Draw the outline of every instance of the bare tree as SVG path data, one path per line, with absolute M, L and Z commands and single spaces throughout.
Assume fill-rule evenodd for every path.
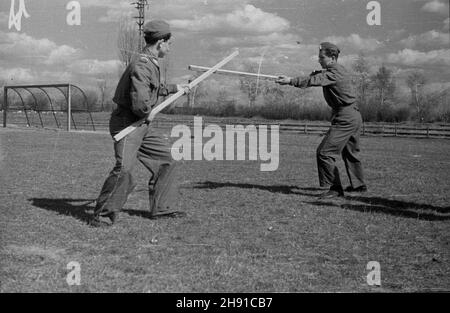
M 360 104 L 365 106 L 367 103 L 367 94 L 369 90 L 370 81 L 369 78 L 369 74 L 370 70 L 369 65 L 367 61 L 363 52 L 361 51 L 358 56 L 358 58 L 353 64 L 353 69 L 359 77 L 358 88 L 358 99 Z
M 140 53 L 139 48 L 139 44 L 140 36 L 135 23 L 130 23 L 127 19 L 123 18 L 119 22 L 118 38 L 117 42 L 117 46 L 119 50 L 119 57 L 121 61 L 125 67 L 129 65 L 136 55 Z
M 248 96 L 250 108 L 251 106 L 252 108 L 255 103 L 257 95 L 257 80 L 256 78 L 248 77 L 250 78 L 245 77 L 241 77 L 240 80 L 240 87 L 241 91 L 245 93 Z M 245 64 L 244 69 L 244 71 L 248 72 L 255 73 L 259 70 L 258 69 L 256 65 L 249 64 Z
M 387 68 L 383 64 L 379 69 L 377 73 L 371 78 L 375 88 L 379 90 L 380 103 L 380 107 L 383 107 L 387 99 L 393 98 L 396 86 L 395 85 L 395 80 L 392 74 L 392 71 Z
M 417 117 L 418 121 L 422 121 L 422 104 L 420 100 L 422 98 L 422 94 L 423 88 L 426 84 L 426 80 L 425 76 L 421 73 L 417 71 L 416 71 L 412 73 L 407 77 L 406 82 L 411 91 L 412 98 L 412 102 L 414 105 L 416 109 Z
M 100 110 L 103 111 L 104 111 L 105 107 L 104 107 L 106 95 L 107 87 L 107 82 L 105 78 L 104 78 L 97 80 L 97 84 L 99 91 L 101 106 Z

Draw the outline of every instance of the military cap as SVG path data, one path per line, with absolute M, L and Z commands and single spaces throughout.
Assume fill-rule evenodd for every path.
M 171 33 L 169 24 L 166 22 L 162 20 L 152 20 L 144 25 L 144 27 L 143 31 L 145 36 L 148 37 L 155 39 L 159 39 Z
M 340 50 L 335 44 L 328 42 L 324 42 L 320 44 L 319 49 L 319 50 L 323 50 L 327 51 L 332 54 L 339 55 L 340 51 Z

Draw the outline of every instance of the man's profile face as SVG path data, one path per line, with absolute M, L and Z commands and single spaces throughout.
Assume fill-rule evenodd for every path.
M 171 41 L 171 39 L 170 39 L 166 41 L 162 41 L 159 46 L 158 55 L 159 58 L 162 58 L 169 53 L 170 49 Z
M 323 69 L 327 68 L 328 66 L 329 65 L 334 62 L 334 59 L 335 58 L 326 56 L 326 55 L 323 50 L 320 50 L 318 58 L 318 61 Z

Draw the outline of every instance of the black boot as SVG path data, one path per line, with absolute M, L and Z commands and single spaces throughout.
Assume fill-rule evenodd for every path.
M 326 192 L 319 196 L 320 199 L 329 199 L 339 197 L 344 197 L 344 192 L 342 186 L 332 186 L 329 191 Z
M 367 186 L 365 185 L 364 185 L 354 188 L 352 186 L 348 186 L 345 190 L 347 192 L 357 192 L 361 193 L 363 192 L 367 192 Z
M 116 222 L 118 214 L 116 212 L 112 212 L 104 215 L 101 215 L 95 214 L 92 218 L 88 223 L 89 226 L 94 227 L 99 227 L 104 228 L 102 227 L 107 227 L 111 226 Z M 111 222 L 112 223 L 108 223 L 106 222 L 101 220 L 100 217 L 108 217 Z
M 113 224 L 110 224 L 99 219 L 101 218 L 97 215 L 95 215 L 91 218 L 92 219 L 88 221 L 88 225 L 92 227 L 98 228 L 102 228 L 111 226 Z

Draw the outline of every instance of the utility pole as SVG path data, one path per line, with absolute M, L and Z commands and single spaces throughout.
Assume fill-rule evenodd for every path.
M 143 28 L 145 21 L 145 9 L 147 6 L 147 10 L 149 6 L 148 1 L 149 0 L 135 0 L 137 1 L 130 4 L 135 5 L 135 7 L 138 11 L 138 16 L 132 17 L 135 19 L 138 26 L 139 34 L 139 40 L 138 45 L 139 53 L 141 53 L 143 48 Z

